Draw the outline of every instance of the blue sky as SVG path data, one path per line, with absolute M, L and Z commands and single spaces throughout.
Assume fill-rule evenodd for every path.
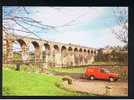
M 30 14 L 26 16 L 29 16 L 39 21 L 43 24 L 49 25 L 56 26 L 56 31 L 54 30 L 44 30 L 39 31 L 39 29 L 34 28 L 33 30 L 43 39 L 66 43 L 70 43 L 97 48 L 99 48 L 104 47 L 108 45 L 112 46 L 116 46 L 118 45 L 123 46 L 124 44 L 118 40 L 112 32 L 112 29 L 116 27 L 118 28 L 119 27 L 116 22 L 117 21 L 114 15 L 113 14 L 113 9 L 116 9 L 113 7 L 26 7 Z M 25 15 L 23 11 L 19 11 L 17 14 L 21 16 L 23 16 Z M 67 25 L 63 27 L 62 25 L 66 24 L 69 23 L 69 26 Z M 4 10 L 7 10 L 6 6 Z M 11 10 L 14 7 L 10 7 Z M 22 33 L 15 33 L 18 34 L 22 34 Z M 26 33 L 23 33 L 24 36 Z M 115 8 L 118 9 L 118 7 Z

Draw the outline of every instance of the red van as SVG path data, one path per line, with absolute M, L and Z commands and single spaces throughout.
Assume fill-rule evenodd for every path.
M 92 67 L 93 68 L 90 67 L 88 68 L 87 68 L 85 72 L 85 76 L 91 79 L 91 80 L 98 79 L 103 79 L 108 80 L 113 82 L 114 81 L 118 79 L 119 78 L 119 74 L 110 72 L 109 70 L 104 68 Z

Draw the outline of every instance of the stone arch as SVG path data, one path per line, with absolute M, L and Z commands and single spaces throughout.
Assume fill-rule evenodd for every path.
M 87 65 L 88 61 L 88 51 L 85 49 L 84 48 L 84 53 L 83 58 L 84 62 L 83 60 L 84 65 Z
M 78 66 L 79 64 L 79 52 L 78 48 L 74 48 L 74 63 L 76 64 L 73 64 Z
M 90 64 L 91 55 L 89 54 L 91 53 L 89 48 L 87 51 L 88 55 L 87 53 L 87 64 Z
M 74 52 L 78 52 L 78 48 L 76 48 L 75 47 Z
M 21 46 L 26 46 L 26 42 L 22 39 L 17 39 L 16 41 L 20 43 Z
M 72 47 L 69 47 L 68 50 L 71 51 L 72 51 Z
M 95 49 L 91 49 L 91 56 L 90 63 L 93 63 L 95 59 L 95 57 L 94 53 Z
M 17 52 L 14 52 L 14 50 L 12 52 L 13 52 L 13 60 L 15 60 L 15 61 L 23 61 L 26 62 L 28 60 L 28 51 L 27 51 L 27 45 L 26 42 L 23 39 L 17 39 L 13 41 L 12 47 L 14 49 L 13 45 L 14 46 L 14 43 L 15 43 L 20 45 L 17 46 L 17 45 L 15 45 L 16 47 L 15 48 L 19 48 L 18 46 L 20 46 L 20 50 L 18 50 Z M 17 57 L 15 58 L 15 57 Z M 15 58 L 15 59 L 14 58 Z M 17 59 L 16 58 L 17 58 Z
M 81 49 L 80 47 L 79 52 L 82 52 L 82 48 Z
M 23 61 L 27 61 L 28 59 L 28 50 L 26 42 L 22 39 L 18 39 L 16 40 L 20 43 L 22 50 L 22 59 Z
M 96 51 L 94 49 L 93 54 L 96 55 Z
M 57 51 L 59 51 L 59 49 L 58 45 L 54 45 L 54 49 Z
M 33 44 L 35 48 L 39 48 L 39 43 L 35 41 L 32 41 L 32 45 Z
M 45 49 L 50 49 L 50 45 L 48 43 L 44 43 Z
M 91 56 L 93 54 L 93 50 L 91 50 Z
M 74 48 L 70 47 L 68 49 L 69 54 L 72 55 L 73 55 L 73 49 Z
M 74 55 L 76 63 L 78 64 L 78 59 L 76 58 L 79 58 L 78 49 L 79 48 L 74 48 Z
M 84 49 L 84 52 L 86 52 L 86 49 Z
M 90 50 L 87 50 L 88 54 L 90 53 Z
M 17 41 L 15 40 L 12 45 L 13 59 L 12 60 L 16 62 L 17 61 L 22 61 L 22 57 L 21 53 L 22 51 L 21 44 Z
M 47 55 L 51 54 L 50 53 L 50 45 L 47 43 L 44 44 L 46 56 Z
M 79 50 L 79 62 L 81 66 L 83 63 L 83 52 L 81 51 L 83 51 L 81 47 Z
M 38 42 L 34 41 L 32 41 L 31 44 L 32 44 L 34 48 L 33 59 L 35 62 L 39 62 L 40 60 L 40 47 Z M 29 47 L 29 49 L 30 49 L 30 48 Z
M 61 47 L 61 51 L 65 50 L 66 48 L 67 47 L 63 46 Z
M 53 66 L 60 66 L 60 59 L 61 61 L 60 56 L 60 50 L 58 45 L 54 45 L 53 48 L 54 48 L 53 53 Z
M 62 66 L 67 66 L 66 63 L 67 65 L 66 59 L 67 61 L 67 48 L 64 46 L 62 46 L 61 49 L 61 54 Z
M 62 46 L 61 49 L 61 53 L 64 54 L 65 57 L 67 54 L 67 48 L 64 46 Z
M 73 48 L 72 47 L 68 47 L 68 57 L 67 62 L 68 60 L 68 65 L 71 66 L 74 64 L 74 59 L 73 52 Z
M 45 49 L 44 47 L 45 51 L 43 53 L 43 59 L 44 61 L 42 62 L 45 62 L 47 67 L 50 65 L 51 65 L 50 56 L 50 45 L 48 43 L 44 43 L 44 45 Z

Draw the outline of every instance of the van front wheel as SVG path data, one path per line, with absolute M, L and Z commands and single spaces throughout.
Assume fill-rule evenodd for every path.
M 115 81 L 114 80 L 114 78 L 110 77 L 109 80 L 111 82 Z
M 96 78 L 94 76 L 90 76 L 90 80 L 94 80 Z

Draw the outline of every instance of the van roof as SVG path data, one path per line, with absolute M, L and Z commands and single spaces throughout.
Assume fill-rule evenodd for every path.
M 94 67 L 89 67 L 87 68 L 94 69 L 101 69 L 100 65 L 99 67 L 97 66 L 92 66 Z

